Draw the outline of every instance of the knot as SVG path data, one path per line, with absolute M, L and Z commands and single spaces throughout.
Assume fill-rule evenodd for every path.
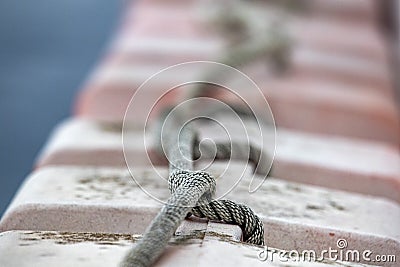
M 197 202 L 202 203 L 211 201 L 213 195 L 214 195 L 216 188 L 216 182 L 214 178 L 207 172 L 201 171 L 178 170 L 171 173 L 168 180 L 169 188 L 172 195 L 175 192 L 177 188 L 181 187 L 192 188 L 199 188 L 200 191 L 202 187 L 203 188 L 209 188 Z
M 215 179 L 208 173 L 203 171 L 197 171 L 183 170 L 179 169 L 170 173 L 169 179 L 169 189 L 172 195 L 176 194 L 175 191 L 183 189 L 181 192 L 189 192 L 187 197 L 189 198 L 196 194 L 201 195 L 196 204 L 196 206 L 192 206 L 192 208 L 188 215 L 192 214 L 201 218 L 207 218 L 211 220 L 222 221 L 228 223 L 236 224 L 240 226 L 243 232 L 243 241 L 250 243 L 260 245 L 264 245 L 264 231 L 263 224 L 259 217 L 248 207 L 246 205 L 238 204 L 229 200 L 213 200 L 212 197 L 215 193 L 216 183 Z

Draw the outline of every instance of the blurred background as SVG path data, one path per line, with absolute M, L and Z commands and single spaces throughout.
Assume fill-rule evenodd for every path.
M 23 0 L 1 0 L 0 5 L 0 116 L 1 120 L 0 143 L 0 215 L 2 214 L 21 182 L 31 170 L 34 160 L 51 131 L 58 122 L 71 114 L 72 103 L 80 86 L 101 56 L 118 23 L 123 1 L 93 0 L 39 0 L 35 1 Z

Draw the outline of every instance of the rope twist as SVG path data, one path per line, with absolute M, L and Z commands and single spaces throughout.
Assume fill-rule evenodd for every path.
M 264 230 L 262 222 L 259 218 L 250 208 L 245 205 L 236 203 L 229 200 L 212 200 L 213 193 L 214 195 L 216 183 L 214 178 L 209 173 L 202 171 L 195 171 L 179 170 L 173 172 L 169 177 L 169 190 L 173 195 L 178 187 L 195 189 L 194 188 L 207 186 L 208 189 L 199 200 L 197 204 L 192 209 L 190 213 L 197 217 L 206 218 L 210 220 L 221 221 L 226 223 L 238 225 L 243 230 L 243 241 L 251 244 L 262 245 L 264 244 Z M 190 199 L 193 195 L 186 194 Z

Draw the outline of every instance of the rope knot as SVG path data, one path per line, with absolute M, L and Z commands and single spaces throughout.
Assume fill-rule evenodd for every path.
M 216 182 L 213 176 L 207 172 L 203 171 L 178 170 L 171 173 L 168 180 L 169 185 L 169 189 L 172 195 L 179 187 L 196 188 L 202 191 L 202 188 L 209 188 L 203 195 L 199 200 L 199 204 L 211 201 L 213 195 L 214 195 L 216 188 Z

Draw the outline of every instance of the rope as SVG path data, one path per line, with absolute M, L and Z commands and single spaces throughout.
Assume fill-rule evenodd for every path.
M 193 171 L 193 157 L 196 156 L 194 148 L 198 146 L 196 133 L 189 124 L 180 128 L 177 120 L 165 129 L 168 134 L 166 145 L 166 153 L 170 161 L 169 186 L 171 196 L 145 232 L 142 239 L 128 253 L 120 265 L 124 267 L 133 266 L 149 266 L 156 261 L 180 224 L 189 213 L 195 216 L 239 225 L 243 232 L 243 240 L 251 244 L 264 245 L 264 230 L 262 222 L 249 207 L 229 200 L 212 200 L 216 184 L 215 180 L 209 173 L 202 171 Z M 251 41 L 246 38 L 249 33 L 250 24 L 241 18 L 240 7 L 236 6 L 234 17 L 223 17 L 223 23 L 227 22 L 228 28 L 233 24 L 236 28 L 242 25 L 242 31 L 236 31 L 243 36 L 235 36 L 228 52 L 221 62 L 234 67 L 245 65 L 254 60 L 264 59 L 268 62 L 273 62 L 277 70 L 283 70 L 288 64 L 288 56 L 291 45 L 291 41 L 286 32 L 272 27 L 263 35 L 259 37 L 259 30 Z M 231 157 L 231 144 L 217 144 L 217 153 L 224 159 Z M 259 163 L 259 159 L 262 152 L 251 146 L 248 157 L 250 161 Z M 206 84 L 198 87 L 193 97 L 210 94 Z M 205 77 L 219 77 L 220 73 L 210 73 Z M 175 129 L 182 129 L 179 135 L 174 136 Z M 222 14 L 233 14 L 228 11 Z M 162 138 L 156 138 L 161 142 Z M 156 132 L 161 134 L 161 130 Z
M 173 235 L 177 228 L 189 213 L 199 217 L 206 218 L 239 225 L 243 232 L 243 240 L 251 244 L 264 245 L 264 230 L 262 222 L 249 207 L 226 200 L 211 200 L 214 193 L 216 184 L 215 180 L 209 173 L 202 171 L 193 171 L 193 144 L 195 143 L 196 135 L 190 124 L 179 128 L 179 122 L 175 119 L 174 123 L 164 126 L 168 137 L 165 144 L 165 148 L 170 162 L 169 188 L 171 192 L 171 196 L 148 228 L 139 242 L 130 250 L 121 263 L 121 267 L 136 266 L 149 266 L 155 262 L 162 253 L 168 242 Z M 175 129 L 182 129 L 177 137 L 173 134 Z
M 218 61 L 221 63 L 231 67 L 238 68 L 243 67 L 252 62 L 261 60 L 272 65 L 273 69 L 277 74 L 281 74 L 289 68 L 290 62 L 290 54 L 292 45 L 292 41 L 285 30 L 279 30 L 270 28 L 272 29 L 267 29 L 267 32 L 257 38 L 256 42 L 251 41 L 230 47 L 224 56 Z M 205 96 L 211 96 L 215 94 L 216 88 L 210 87 L 209 83 L 200 83 L 189 98 Z M 205 74 L 203 80 L 208 81 L 214 81 L 228 79 L 223 73 L 213 72 L 213 71 Z M 282 28 L 281 26 L 277 26 L 278 29 Z
M 199 159 L 201 155 L 204 159 L 208 159 L 212 156 L 214 156 L 216 160 L 226 160 L 230 159 L 247 160 L 253 164 L 257 170 L 257 173 L 261 175 L 267 176 L 269 172 L 269 167 L 265 161 L 260 160 L 262 157 L 267 158 L 267 156 L 263 150 L 258 146 L 251 143 L 237 141 L 233 140 L 221 141 L 215 142 L 216 153 L 214 155 L 214 148 L 213 144 L 206 143 L 202 144 L 202 154 L 200 151 L 200 145 L 197 138 L 194 147 L 194 159 Z M 244 121 L 257 121 L 253 112 L 239 105 L 228 105 L 233 110 L 234 114 L 238 116 Z M 220 114 L 226 117 L 231 115 L 225 108 L 211 107 L 208 113 L 211 118 L 215 114 Z M 159 125 L 156 131 L 160 131 Z M 232 155 L 233 150 L 235 155 Z
M 217 61 L 228 66 L 239 69 L 247 65 L 252 62 L 264 62 L 272 67 L 270 70 L 279 75 L 283 74 L 289 69 L 291 61 L 290 59 L 293 41 L 287 29 L 282 25 L 282 21 L 272 23 L 265 28 L 257 32 L 256 36 L 251 37 L 247 37 L 246 33 L 238 32 L 234 30 L 232 31 L 239 34 L 238 40 L 242 37 L 243 41 L 235 42 L 229 46 L 225 54 Z M 213 96 L 218 90 L 214 87 L 210 87 L 209 83 L 202 83 L 188 96 L 191 98 L 205 96 Z M 224 73 L 220 73 L 211 71 L 205 73 L 203 80 L 206 81 L 220 81 L 229 79 L 231 77 L 226 77 Z M 229 16 L 234 16 L 241 12 L 236 9 L 231 13 L 225 11 L 220 15 L 221 21 L 229 20 Z M 251 28 L 250 23 L 246 21 L 240 22 L 246 24 L 245 28 Z

